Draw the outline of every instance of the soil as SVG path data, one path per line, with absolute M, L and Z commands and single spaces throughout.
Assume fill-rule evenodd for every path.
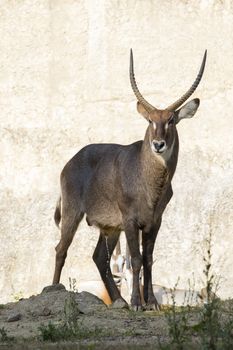
M 0 349 L 70 349 L 87 349 L 91 350 L 95 349 L 156 349 L 158 344 L 159 338 L 162 342 L 168 335 L 168 328 L 166 318 L 161 312 L 155 311 L 150 311 L 136 312 L 125 309 L 116 309 L 106 306 L 103 301 L 88 292 L 76 293 L 67 291 L 63 285 L 60 284 L 55 286 L 49 286 L 44 288 L 41 294 L 26 299 L 22 299 L 15 303 L 9 303 L 4 305 L 0 305 Z M 50 323 L 57 326 L 64 324 L 64 319 L 71 319 L 72 323 L 75 319 L 80 329 L 80 337 L 73 340 L 56 342 L 44 341 L 42 335 L 41 326 L 46 326 Z
M 180 348 L 192 350 L 211 348 L 206 346 L 206 340 L 210 346 L 213 338 L 216 343 L 215 349 L 233 349 L 233 299 L 222 301 L 215 297 L 208 309 L 212 308 L 211 319 L 207 320 L 207 311 L 203 313 L 206 307 L 196 307 L 189 309 L 175 307 L 175 313 L 169 312 L 170 318 L 164 311 L 134 311 L 127 309 L 108 306 L 96 296 L 87 292 L 68 292 L 62 284 L 45 287 L 40 294 L 14 303 L 0 304 L 0 350 L 12 349 L 37 350 L 41 349 L 88 350 L 130 350 L 175 349 Z M 177 342 L 178 338 L 174 335 L 175 329 L 181 337 L 186 330 L 188 336 L 181 345 Z M 169 338 L 169 332 L 173 331 L 173 338 Z

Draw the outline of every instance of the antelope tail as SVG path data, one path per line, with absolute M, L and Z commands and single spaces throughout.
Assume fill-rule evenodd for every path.
M 54 220 L 57 227 L 59 228 L 59 226 L 61 219 L 61 198 L 60 196 L 57 202 L 56 207 L 54 214 Z

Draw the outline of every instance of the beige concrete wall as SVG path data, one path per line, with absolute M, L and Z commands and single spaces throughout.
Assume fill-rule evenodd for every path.
M 178 97 L 189 87 L 196 75 L 205 48 L 208 48 L 208 61 L 203 80 L 195 95 L 201 98 L 201 106 L 196 116 L 191 120 L 182 121 L 179 126 L 181 146 L 178 168 L 173 182 L 174 196 L 166 211 L 155 249 L 154 280 L 157 284 L 173 287 L 180 275 L 179 289 L 187 287 L 187 279 L 195 275 L 196 287 L 201 287 L 204 242 L 211 230 L 213 238 L 213 265 L 214 273 L 222 276 L 220 292 L 221 297 L 230 297 L 233 285 L 232 253 L 233 249 L 232 222 L 233 134 L 233 1 L 203 0 L 198 1 L 118 0 L 1 0 L 0 5 L 0 231 L 0 303 L 21 292 L 25 296 L 39 291 L 51 282 L 54 262 L 54 248 L 59 239 L 59 233 L 53 222 L 53 211 L 59 192 L 59 174 L 66 161 L 88 142 L 114 142 L 126 144 L 142 138 L 147 124 L 136 112 L 135 99 L 130 87 L 128 73 L 130 46 L 134 49 L 136 75 L 138 83 L 146 98 L 158 107 L 164 107 Z M 68 285 L 68 277 L 80 280 L 99 278 L 91 257 L 98 234 L 83 223 L 73 243 L 62 276 L 62 282 Z

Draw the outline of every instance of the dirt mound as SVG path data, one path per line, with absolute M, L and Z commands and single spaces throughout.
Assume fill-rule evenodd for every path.
M 39 344 L 44 344 L 41 340 L 48 340 L 53 341 L 53 336 L 57 336 L 57 332 L 66 329 L 62 325 L 69 323 L 69 330 L 75 327 L 76 335 L 75 343 L 77 348 L 77 344 L 87 345 L 94 344 L 94 350 L 98 345 L 103 349 L 107 346 L 116 347 L 120 346 L 121 349 L 129 344 L 136 346 L 142 344 L 155 344 L 157 341 L 157 335 L 164 333 L 166 323 L 163 316 L 158 317 L 158 313 L 152 312 L 135 313 L 128 310 L 111 309 L 111 307 L 107 307 L 99 298 L 92 294 L 87 292 L 76 293 L 67 291 L 61 283 L 57 285 L 49 286 L 44 288 L 41 294 L 26 299 L 22 299 L 15 303 L 9 303 L 5 305 L 1 305 L 0 312 L 0 348 L 8 349 L 10 345 L 12 348 L 23 345 L 24 349 L 38 348 Z M 72 346 L 67 343 L 62 348 L 67 348 L 72 349 Z M 53 348 L 53 345 L 46 343 L 47 348 Z M 65 332 L 64 337 L 70 336 Z

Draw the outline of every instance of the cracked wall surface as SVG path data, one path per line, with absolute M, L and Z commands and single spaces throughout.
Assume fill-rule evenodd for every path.
M 54 247 L 58 242 L 60 235 L 53 221 L 53 213 L 59 193 L 59 175 L 65 163 L 81 148 L 88 143 L 109 142 L 127 144 L 143 138 L 147 122 L 137 114 L 135 98 L 129 83 L 129 48 L 134 48 L 135 71 L 140 90 L 151 103 L 161 108 L 171 103 L 187 90 L 195 78 L 205 49 L 208 49 L 207 66 L 201 83 L 194 95 L 201 99 L 201 106 L 193 119 L 182 121 L 178 126 L 180 138 L 180 152 L 177 170 L 173 182 L 174 196 L 167 208 L 156 244 L 154 255 L 154 283 L 172 288 L 180 277 L 179 288 L 187 288 L 189 279 L 195 278 L 195 289 L 203 286 L 203 270 L 206 238 L 212 234 L 213 272 L 220 277 L 219 295 L 224 298 L 232 296 L 233 280 L 232 260 L 233 240 L 232 232 L 233 212 L 232 203 L 233 149 L 233 70 L 232 66 L 233 46 L 233 1 L 204 0 L 194 1 L 175 0 L 169 1 L 147 0 L 143 1 L 127 0 L 66 0 L 28 0 L 12 1 L 2 0 L 0 6 L 0 238 L 0 302 L 9 301 L 20 292 L 25 296 L 38 292 L 52 281 L 55 254 Z M 77 288 L 80 281 L 98 280 L 99 276 L 91 258 L 98 236 L 96 230 L 82 223 L 71 246 L 61 280 L 67 287 L 69 278 L 77 278 Z

